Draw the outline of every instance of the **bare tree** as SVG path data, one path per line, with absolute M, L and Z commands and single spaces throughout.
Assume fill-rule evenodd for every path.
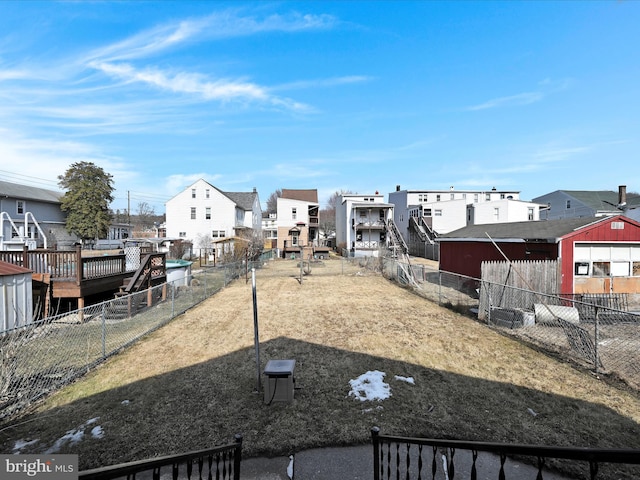
M 267 199 L 266 204 L 266 213 L 270 214 L 273 213 L 277 213 L 277 199 L 282 196 L 282 189 L 277 189 L 271 193 Z
M 331 195 L 327 201 L 325 208 L 321 209 L 319 213 L 319 226 L 324 235 L 327 239 L 331 234 L 335 233 L 336 225 L 336 210 L 339 203 L 341 195 L 347 194 L 351 194 L 352 192 L 348 190 L 339 190 L 341 191 L 336 191 Z

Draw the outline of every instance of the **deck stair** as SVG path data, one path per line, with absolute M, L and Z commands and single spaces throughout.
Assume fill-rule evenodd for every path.
M 115 293 L 115 299 L 112 305 L 109 313 L 112 318 L 127 318 L 132 316 L 142 309 L 152 305 L 154 300 L 154 294 L 157 295 L 151 288 L 166 282 L 166 263 L 164 254 L 148 254 L 140 261 L 140 266 L 132 276 L 125 279 L 118 292 Z M 148 289 L 147 295 L 137 293 Z

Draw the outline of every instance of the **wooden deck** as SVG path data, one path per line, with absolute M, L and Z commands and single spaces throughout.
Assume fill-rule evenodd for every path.
M 116 293 L 127 279 L 137 274 L 135 270 L 127 271 L 126 254 L 105 254 L 98 256 L 83 256 L 81 248 L 79 247 L 74 250 L 42 250 L 0 251 L 0 261 L 15 264 L 31 270 L 33 280 L 48 286 L 50 298 L 73 298 L 78 300 L 78 308 L 83 308 L 85 297 L 97 294 L 111 292 Z M 164 253 L 148 254 L 150 267 L 153 271 L 149 278 L 149 286 L 166 282 L 166 265 Z

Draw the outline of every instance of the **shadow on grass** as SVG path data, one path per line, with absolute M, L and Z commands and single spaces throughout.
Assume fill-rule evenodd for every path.
M 284 455 L 310 448 L 369 443 L 371 426 L 377 425 L 387 434 L 484 441 L 609 448 L 640 448 L 640 425 L 608 408 L 595 404 L 525 388 L 422 367 L 412 364 L 280 337 L 260 344 L 261 370 L 269 359 L 295 359 L 295 402 L 264 405 L 262 392 L 257 391 L 257 371 L 254 348 L 249 348 L 193 366 L 159 375 L 86 397 L 66 405 L 40 411 L 1 427 L 0 438 L 3 453 L 12 453 L 17 441 L 37 441 L 23 448 L 20 453 L 42 453 L 59 444 L 59 453 L 78 453 L 80 469 L 85 469 L 210 447 L 227 442 L 238 432 L 244 435 L 243 457 Z M 386 372 L 385 382 L 390 385 L 391 397 L 381 402 L 362 402 L 349 395 L 349 381 L 370 370 Z M 62 437 L 78 438 L 83 431 L 84 435 L 77 443 L 60 441 Z M 395 375 L 414 378 L 415 384 L 395 379 Z M 85 378 L 70 387 L 82 390 Z M 88 377 L 101 375 L 99 368 Z

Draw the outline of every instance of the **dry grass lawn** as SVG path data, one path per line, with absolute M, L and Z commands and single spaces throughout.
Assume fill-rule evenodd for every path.
M 82 441 L 62 443 L 60 453 L 79 453 L 81 469 L 198 449 L 229 442 L 236 433 L 244 434 L 243 456 L 285 454 L 311 447 L 368 442 L 372 425 L 392 434 L 570 446 L 640 448 L 640 398 L 637 392 L 618 388 L 501 335 L 474 320 L 442 308 L 381 277 L 345 267 L 339 260 L 328 260 L 298 283 L 296 262 L 276 260 L 257 273 L 257 289 L 261 367 L 270 359 L 296 359 L 296 401 L 266 406 L 257 388 L 251 284 L 241 279 L 37 406 L 35 410 L 0 430 L 2 452 L 12 452 L 17 441 L 32 442 L 22 453 L 46 452 L 67 432 L 86 431 Z M 362 402 L 349 396 L 349 381 L 372 369 L 385 372 L 393 396 L 381 402 Z M 415 378 L 415 384 L 395 380 L 395 375 Z M 104 435 L 94 438 L 89 431 L 97 426 Z

